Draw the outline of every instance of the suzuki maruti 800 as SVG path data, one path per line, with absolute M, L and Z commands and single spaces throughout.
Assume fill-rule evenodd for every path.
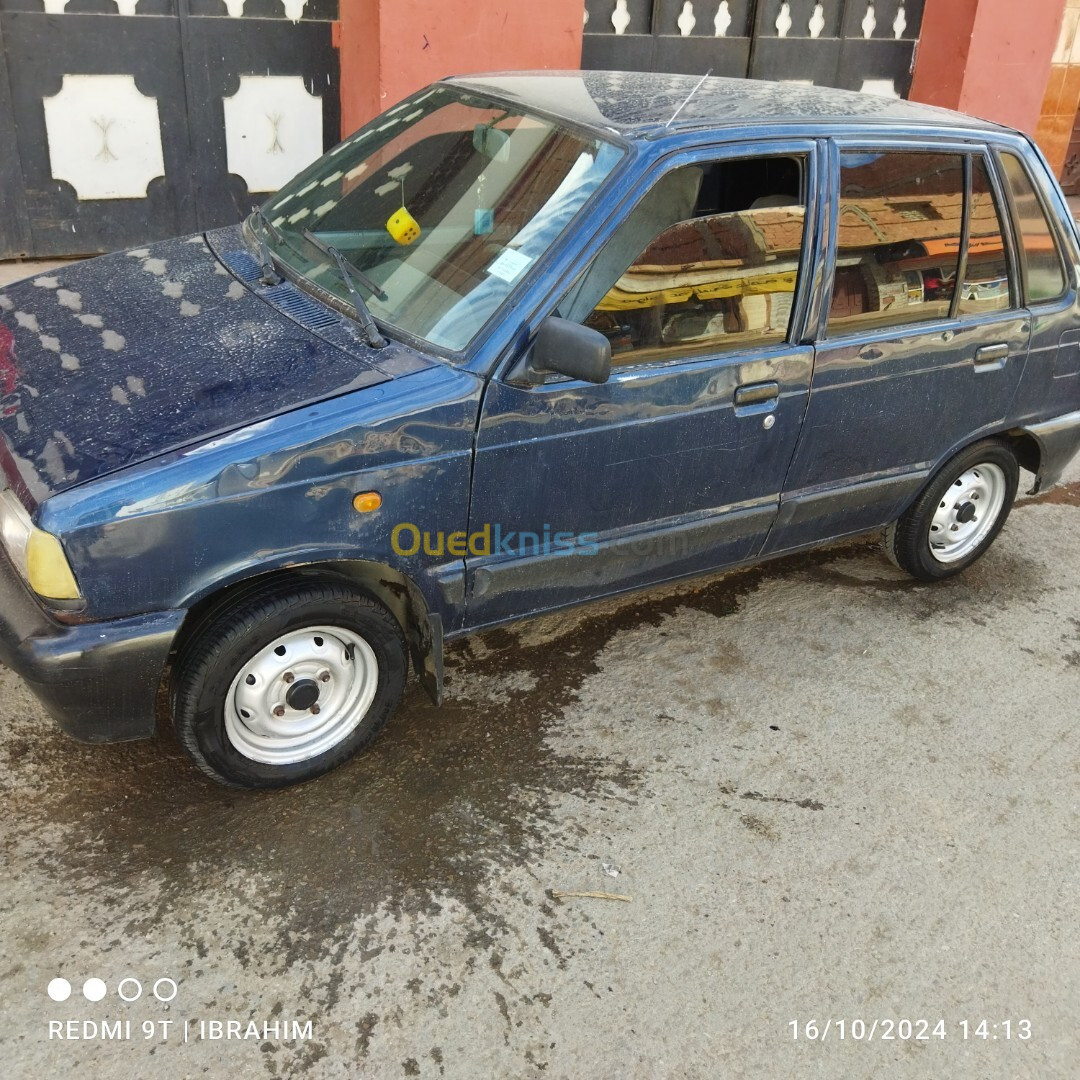
M 919 580 L 936 581 L 961 572 L 987 550 L 1007 520 L 1022 467 L 1052 485 L 1080 444 L 1080 321 L 1077 236 L 1060 190 L 1031 140 L 1012 130 L 904 101 L 811 87 L 734 80 L 594 72 L 483 76 L 443 81 L 395 106 L 316 161 L 238 226 L 99 258 L 18 283 L 0 293 L 0 659 L 23 677 L 67 733 L 90 742 L 148 737 L 165 709 L 194 762 L 217 781 L 248 788 L 294 784 L 337 766 L 374 738 L 401 697 L 409 663 L 436 702 L 441 698 L 443 641 L 495 624 L 635 588 L 746 563 L 878 529 L 890 558 Z

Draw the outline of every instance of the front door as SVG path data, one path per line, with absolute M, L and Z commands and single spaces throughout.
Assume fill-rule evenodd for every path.
M 696 161 L 664 171 L 621 222 L 599 237 L 590 260 L 553 313 L 601 330 L 613 344 L 613 375 L 600 386 L 553 376 L 543 385 L 525 389 L 496 376 L 486 392 L 477 441 L 469 533 L 490 536 L 488 550 L 468 556 L 467 624 L 474 627 L 748 559 L 757 554 L 774 518 L 806 404 L 813 359 L 812 347 L 792 344 L 813 220 L 816 164 L 812 142 L 774 146 L 766 153 Z
M 942 459 L 996 427 L 1009 410 L 1026 364 L 1030 327 L 1003 230 L 999 184 L 984 154 L 955 151 L 865 151 L 845 147 L 839 158 L 834 285 L 820 341 L 807 413 L 778 516 L 764 551 L 775 552 L 877 527 L 896 518 Z

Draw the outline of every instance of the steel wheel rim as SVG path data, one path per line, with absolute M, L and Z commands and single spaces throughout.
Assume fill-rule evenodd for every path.
M 940 563 L 954 563 L 967 557 L 981 545 L 998 520 L 1005 501 L 1007 485 L 1004 471 L 996 464 L 984 462 L 971 467 L 959 475 L 942 495 L 930 525 L 928 541 L 932 557 Z
M 379 682 L 378 663 L 373 649 L 360 634 L 342 627 L 315 626 L 285 633 L 257 652 L 243 665 L 232 682 L 226 698 L 224 713 L 226 734 L 232 747 L 250 760 L 273 765 L 289 765 L 315 758 L 343 742 L 358 727 L 372 704 Z

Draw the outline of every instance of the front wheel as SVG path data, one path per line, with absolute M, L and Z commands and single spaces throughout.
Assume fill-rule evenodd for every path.
M 1019 467 L 1015 456 L 1007 446 L 995 440 L 985 440 L 961 452 L 946 465 L 923 493 L 898 521 L 887 527 L 885 538 L 886 551 L 897 566 L 924 582 L 942 580 L 961 572 L 982 556 L 1001 530 L 1013 504 L 1019 480 Z
M 272 788 L 303 782 L 342 764 L 376 737 L 402 695 L 407 667 L 404 638 L 396 619 L 377 602 L 341 583 L 281 586 L 250 599 L 206 625 L 181 652 L 175 669 L 173 710 L 174 724 L 180 741 L 199 768 L 222 784 L 245 788 Z

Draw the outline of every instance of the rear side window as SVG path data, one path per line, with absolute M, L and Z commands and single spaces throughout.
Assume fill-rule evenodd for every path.
M 950 315 L 958 269 L 965 187 L 963 157 L 958 154 L 908 152 L 842 153 L 837 228 L 837 250 L 833 293 L 828 320 L 828 335 L 944 318 Z
M 981 156 L 975 155 L 972 159 L 972 176 L 970 221 L 966 264 L 958 299 L 957 314 L 967 315 L 1006 310 L 1011 306 L 1010 289 L 1001 216 L 994 196 L 985 161 Z
M 1027 303 L 1034 303 L 1056 299 L 1064 293 L 1066 282 L 1065 270 L 1054 235 L 1026 169 L 1013 153 L 1002 152 L 1000 156 L 1012 199 L 1020 241 L 1019 246 Z

